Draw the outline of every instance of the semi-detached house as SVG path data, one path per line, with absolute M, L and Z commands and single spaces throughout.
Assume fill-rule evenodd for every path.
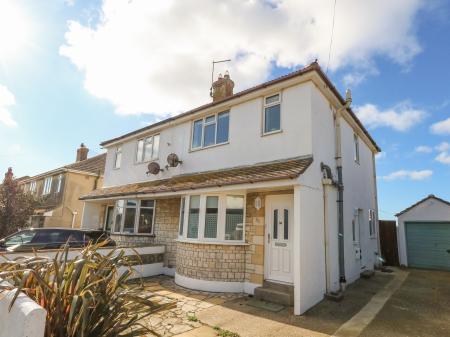
M 291 295 L 279 301 L 293 301 L 295 313 L 299 315 L 321 300 L 326 293 L 338 292 L 360 277 L 361 272 L 373 270 L 379 254 L 375 168 L 375 155 L 380 149 L 349 107 L 350 97 L 343 99 L 316 62 L 303 69 L 243 91 L 233 94 L 233 82 L 227 73 L 213 84 L 213 102 L 171 118 L 101 143 L 107 151 L 104 186 L 82 197 L 84 201 L 83 227 L 107 228 L 116 240 L 124 244 L 157 243 L 166 245 L 164 273 L 174 275 L 176 283 L 185 287 L 211 291 L 242 291 L 265 298 L 284 291 Z

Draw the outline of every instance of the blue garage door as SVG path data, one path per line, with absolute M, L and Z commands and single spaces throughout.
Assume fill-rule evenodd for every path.
M 412 267 L 445 270 L 450 270 L 450 222 L 410 222 L 405 224 L 406 226 L 406 233 L 407 249 L 408 265 Z

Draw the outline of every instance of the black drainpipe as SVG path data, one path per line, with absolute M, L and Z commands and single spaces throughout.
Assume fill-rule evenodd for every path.
M 344 246 L 344 216 L 343 212 L 344 212 L 343 204 L 344 198 L 343 194 L 344 188 L 342 174 L 342 167 L 340 164 L 337 166 L 338 184 L 338 201 L 337 199 L 338 207 L 338 239 L 339 261 L 339 281 L 341 286 L 341 290 L 344 290 L 346 282 L 345 271 Z

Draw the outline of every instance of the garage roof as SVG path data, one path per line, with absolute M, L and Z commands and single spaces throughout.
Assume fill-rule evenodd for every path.
M 434 199 L 439 201 L 449 206 L 450 206 L 450 202 L 436 196 L 432 194 L 431 194 L 424 198 L 412 205 L 400 212 L 394 215 L 397 217 L 405 213 L 422 203 L 430 199 Z

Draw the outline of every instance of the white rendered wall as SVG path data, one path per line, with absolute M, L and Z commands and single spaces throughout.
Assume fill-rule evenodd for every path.
M 46 318 L 46 310 L 40 306 L 30 298 L 23 293 L 20 293 L 10 311 L 9 306 L 16 292 L 7 290 L 0 293 L 0 337 L 43 337 L 44 335 Z M 2 281 L 0 283 L 4 284 L 6 282 Z
M 81 224 L 81 228 L 86 229 L 103 229 L 103 224 L 100 217 L 102 211 L 104 211 L 101 204 L 100 203 L 90 202 L 84 202 L 82 218 Z
M 415 221 L 445 221 L 450 222 L 450 206 L 434 198 L 430 198 L 404 213 L 399 216 L 397 220 L 397 230 L 399 258 L 400 265 L 408 266 L 407 256 L 406 241 L 405 223 Z
M 105 171 L 104 182 L 105 187 L 166 178 L 175 175 L 227 168 L 311 154 L 311 125 L 305 121 L 310 121 L 310 103 L 312 82 L 309 82 L 282 90 L 281 119 L 282 132 L 262 137 L 263 96 L 232 107 L 230 111 L 229 143 L 227 144 L 196 151 L 190 151 L 191 127 L 191 121 L 160 131 L 160 157 L 158 161 L 163 168 L 166 164 L 167 154 L 175 152 L 184 163 L 176 168 L 172 168 L 155 176 L 146 176 L 148 163 L 135 164 L 135 155 L 137 138 L 122 145 L 122 163 L 120 169 L 113 169 L 115 146 L 108 148 Z

